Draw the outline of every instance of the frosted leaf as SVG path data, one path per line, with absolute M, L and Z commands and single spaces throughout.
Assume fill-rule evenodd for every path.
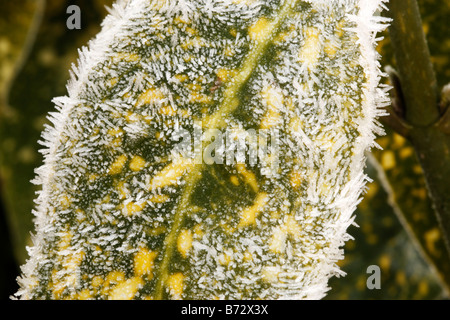
M 375 35 L 387 22 L 375 14 L 385 0 L 292 1 L 222 0 L 213 1 L 163 0 L 154 1 L 132 0 L 117 2 L 103 23 L 103 30 L 82 50 L 68 85 L 68 96 L 54 99 L 58 111 L 48 116 L 54 125 L 43 133 L 45 164 L 37 170 L 36 183 L 41 185 L 36 211 L 36 232 L 17 295 L 25 299 L 213 299 L 318 299 L 326 295 L 328 278 L 343 275 L 335 263 L 343 257 L 342 245 L 351 237 L 346 233 L 366 181 L 364 152 L 374 146 L 374 136 L 383 132 L 375 120 L 386 101 L 385 89 L 379 87 L 380 74 L 375 49 Z

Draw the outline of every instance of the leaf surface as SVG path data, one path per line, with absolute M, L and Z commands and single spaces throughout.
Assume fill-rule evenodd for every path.
M 382 1 L 185 1 L 118 1 L 104 23 L 102 31 L 80 54 L 80 60 L 68 85 L 68 95 L 54 100 L 58 110 L 49 117 L 54 124 L 43 133 L 45 163 L 38 171 L 36 182 L 43 186 L 36 203 L 36 234 L 18 294 L 27 299 L 213 299 L 323 298 L 330 276 L 342 274 L 335 263 L 342 258 L 342 244 L 351 237 L 346 233 L 366 180 L 364 152 L 373 146 L 374 135 L 381 132 L 375 120 L 385 100 L 385 90 L 378 88 L 380 74 L 374 49 L 374 33 L 383 29 L 385 20 L 372 15 Z M 246 138 L 247 146 L 239 149 L 240 142 Z

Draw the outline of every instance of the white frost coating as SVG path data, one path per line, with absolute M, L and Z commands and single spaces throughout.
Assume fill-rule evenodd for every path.
M 387 101 L 386 88 L 379 88 L 381 73 L 375 48 L 376 34 L 386 26 L 387 20 L 376 15 L 387 0 L 309 0 L 305 1 L 175 0 L 123 0 L 116 3 L 103 23 L 101 33 L 82 50 L 67 87 L 68 96 L 54 99 L 57 110 L 48 117 L 54 125 L 43 132 L 45 163 L 37 171 L 36 183 L 42 186 L 36 204 L 36 232 L 17 295 L 23 298 L 87 298 L 102 299 L 131 283 L 136 286 L 131 298 L 169 298 L 179 297 L 199 299 L 321 299 L 326 295 L 329 277 L 344 275 L 335 263 L 343 257 L 342 245 L 350 238 L 346 230 L 354 221 L 354 212 L 368 177 L 364 174 L 365 152 L 375 145 L 374 137 L 383 132 L 376 120 Z M 240 130 L 275 128 L 280 131 L 280 155 L 264 154 L 260 166 L 234 165 L 192 165 L 192 160 L 177 156 L 170 139 L 182 127 L 195 136 L 194 122 L 219 116 Z M 277 174 L 271 179 L 264 175 L 275 156 L 280 160 Z M 284 14 L 278 28 L 272 28 L 277 14 Z M 261 46 L 260 39 L 271 42 L 273 51 Z

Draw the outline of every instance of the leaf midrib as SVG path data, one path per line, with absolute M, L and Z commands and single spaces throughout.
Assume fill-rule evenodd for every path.
M 248 80 L 266 51 L 272 40 L 277 33 L 279 28 L 284 21 L 290 14 L 292 9 L 298 0 L 287 0 L 274 19 L 269 25 L 269 31 L 265 33 L 263 38 L 256 42 L 255 47 L 250 51 L 241 67 L 224 92 L 224 98 L 219 110 L 206 119 L 205 127 L 209 129 L 223 129 L 226 125 L 225 119 L 240 105 L 236 100 L 236 96 Z M 196 183 L 200 180 L 205 164 L 202 160 L 202 164 L 194 164 L 186 181 L 185 187 L 182 192 L 179 205 L 178 205 L 174 214 L 174 219 L 172 227 L 164 242 L 164 249 L 163 258 L 159 267 L 155 292 L 155 299 L 163 300 L 165 284 L 169 275 L 169 267 L 176 245 L 178 236 L 190 203 L 190 198 L 194 190 Z M 205 147 L 205 141 L 210 141 L 213 130 L 208 130 L 205 137 L 202 142 L 201 156 Z

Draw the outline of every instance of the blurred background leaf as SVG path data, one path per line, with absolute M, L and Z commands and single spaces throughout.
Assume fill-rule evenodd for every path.
M 3 299 L 7 298 L 16 291 L 15 279 L 19 272 L 17 266 L 22 264 L 27 256 L 25 249 L 33 230 L 32 211 L 36 188 L 30 182 L 34 177 L 34 169 L 42 163 L 38 142 L 48 112 L 54 109 L 51 98 L 66 94 L 65 86 L 68 79 L 70 66 L 78 57 L 77 49 L 86 44 L 100 29 L 100 24 L 107 12 L 104 5 L 111 6 L 113 0 L 81 0 L 77 1 L 59 0 L 19 0 L 0 2 L 0 173 L 2 254 L 0 288 Z M 345 259 L 340 263 L 347 276 L 343 278 L 335 278 L 330 281 L 331 289 L 327 299 L 438 299 L 448 297 L 447 289 L 450 283 L 450 260 L 444 249 L 442 241 L 425 187 L 424 179 L 413 150 L 407 141 L 387 128 L 387 135 L 377 140 L 384 150 L 374 150 L 373 161 L 368 164 L 368 173 L 375 180 L 368 185 L 368 192 L 356 213 L 356 222 L 360 227 L 350 227 L 349 232 L 355 239 L 345 245 Z M 440 87 L 450 81 L 450 44 L 448 19 L 450 15 L 450 2 L 435 0 L 419 0 L 423 23 Z M 66 25 L 66 9 L 71 3 L 81 7 L 82 21 L 81 30 L 67 30 Z M 381 289 L 369 290 L 366 285 L 368 276 L 367 267 L 371 265 L 378 265 L 381 269 Z M 387 30 L 378 48 L 383 57 L 382 64 L 395 66 Z
M 113 0 L 95 0 L 67 1 L 55 0 L 41 1 L 21 0 L 19 1 L 2 1 L 0 5 L 0 30 L 1 80 L 0 131 L 0 171 L 3 214 L 2 227 L 9 232 L 10 240 L 7 248 L 2 248 L 9 258 L 2 260 L 2 268 L 14 269 L 8 265 L 14 258 L 15 266 L 22 264 L 27 257 L 25 246 L 29 244 L 30 234 L 33 230 L 32 216 L 36 187 L 29 182 L 34 178 L 34 169 L 41 165 L 42 158 L 38 151 L 41 147 L 37 142 L 40 138 L 48 112 L 54 110 L 51 98 L 66 94 L 65 86 L 69 77 L 69 71 L 71 64 L 76 62 L 78 55 L 77 49 L 86 44 L 100 29 L 100 24 L 107 12 L 105 5 L 111 6 Z M 66 26 L 66 8 L 73 3 L 81 8 L 81 30 L 69 30 Z M 15 286 L 15 279 L 18 273 L 15 269 L 16 274 L 2 272 L 2 296 L 7 297 L 14 292 L 15 288 L 6 288 L 7 284 Z
M 407 209 L 418 214 L 426 213 L 422 219 L 426 219 L 428 201 L 424 201 L 418 198 L 408 201 L 403 198 L 401 193 L 394 192 L 386 179 L 383 165 L 373 156 L 368 163 L 367 172 L 373 179 L 372 183 L 368 184 L 368 191 L 356 212 L 356 222 L 360 228 L 351 227 L 348 232 L 356 239 L 345 243 L 345 259 L 340 263 L 342 270 L 348 274 L 344 279 L 334 278 L 329 282 L 331 289 L 326 299 L 441 299 L 447 297 L 447 293 L 442 284 L 444 275 L 438 273 L 433 264 L 429 263 L 429 258 L 406 229 L 403 219 L 401 209 L 395 201 L 396 197 L 403 205 L 411 205 Z M 381 289 L 368 289 L 366 283 L 369 276 L 366 269 L 371 265 L 379 266 L 381 271 Z M 430 249 L 445 253 L 443 245 L 434 231 L 428 238 Z M 409 177 L 403 176 L 403 182 L 413 181 Z M 448 259 L 444 259 L 442 254 L 443 263 L 448 263 Z M 390 136 L 384 137 L 387 141 Z M 413 207 L 418 204 L 418 208 Z

